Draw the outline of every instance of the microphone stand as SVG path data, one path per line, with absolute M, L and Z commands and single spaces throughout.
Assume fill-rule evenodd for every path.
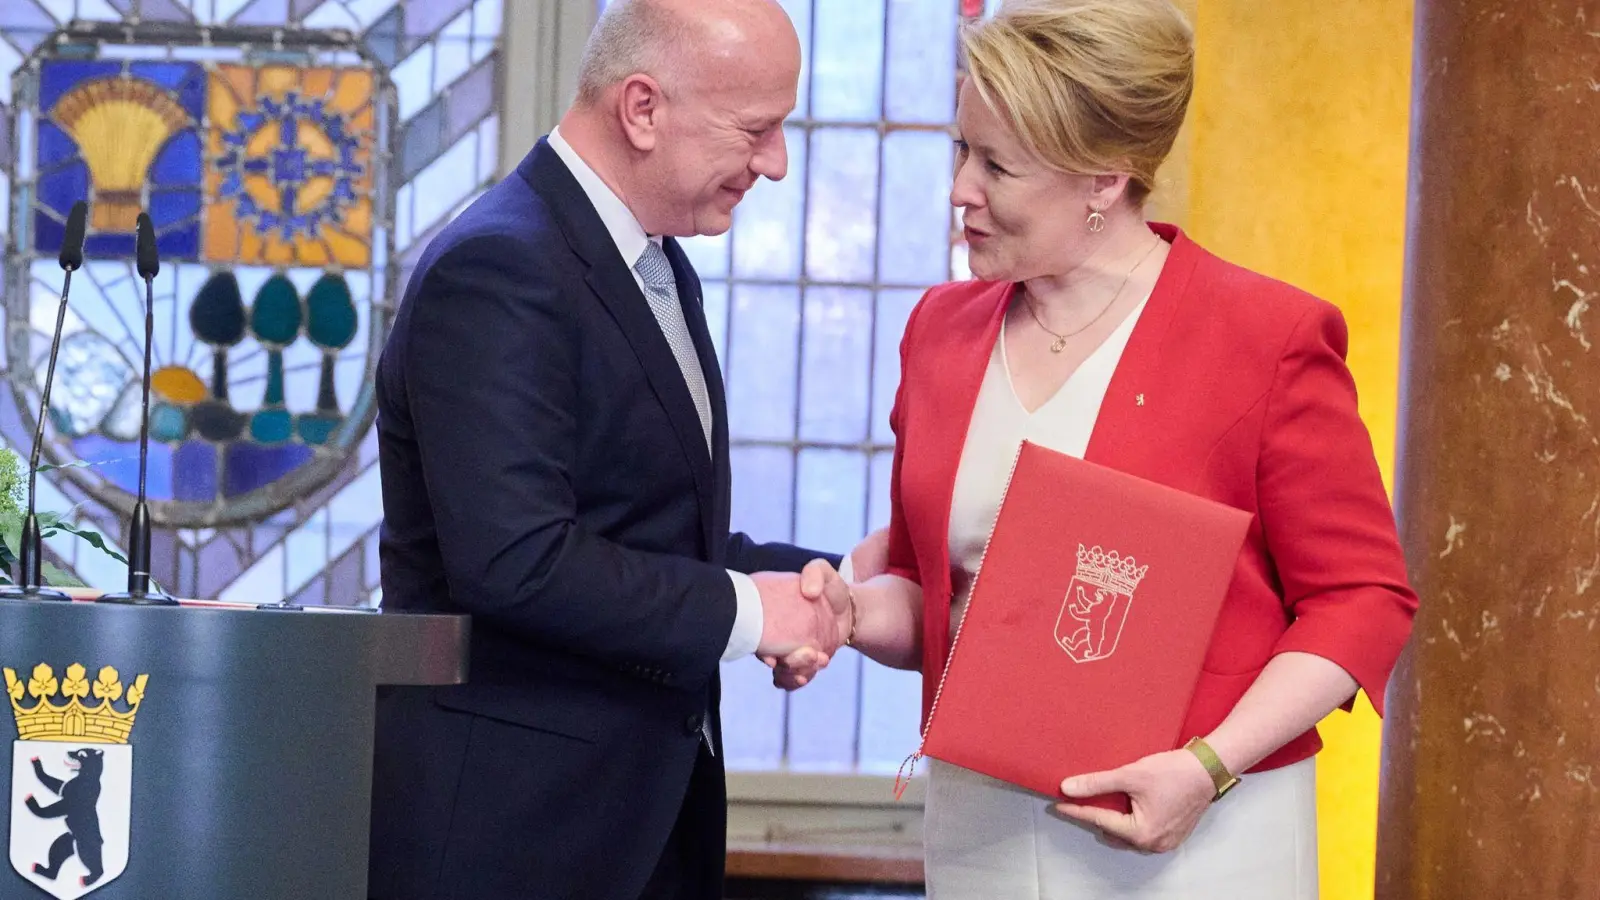
M 42 537 L 36 513 L 36 483 L 45 422 L 50 406 L 51 393 L 73 272 L 82 266 L 87 207 L 83 201 L 77 201 L 69 212 L 59 258 L 65 276 L 56 319 L 30 455 L 27 507 L 17 552 L 17 571 L 14 585 L 0 587 L 0 599 L 69 601 L 70 597 L 59 590 L 42 586 Z
M 136 257 L 138 273 L 145 284 L 145 336 L 137 498 L 130 524 L 128 591 L 103 595 L 97 602 L 145 605 L 178 605 L 178 601 L 158 590 L 150 591 L 151 524 L 146 499 L 146 483 L 152 342 L 153 338 L 153 280 L 159 269 L 153 226 L 147 213 L 140 213 L 138 221 Z

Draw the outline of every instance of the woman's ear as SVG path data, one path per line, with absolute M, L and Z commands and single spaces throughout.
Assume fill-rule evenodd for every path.
M 1089 199 L 1089 204 L 1092 209 L 1103 212 L 1113 207 L 1126 193 L 1130 178 L 1126 173 L 1093 175 Z

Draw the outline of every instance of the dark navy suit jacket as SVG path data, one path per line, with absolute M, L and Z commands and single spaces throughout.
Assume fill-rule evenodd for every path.
M 634 899 L 648 880 L 675 825 L 693 849 L 688 865 L 700 896 L 721 898 L 726 816 L 720 740 L 718 668 L 736 615 L 735 591 L 726 571 L 797 570 L 818 554 L 731 534 L 727 416 L 720 372 L 701 306 L 699 281 L 676 242 L 664 241 L 708 386 L 715 425 L 711 452 L 677 363 L 625 261 L 580 185 L 543 139 L 512 174 L 485 193 L 430 243 L 409 281 L 378 369 L 378 434 L 385 514 L 380 546 L 384 608 L 472 615 L 471 682 L 447 688 L 388 688 L 379 692 L 369 893 L 382 900 Z M 720 754 L 701 752 L 701 726 L 709 710 Z

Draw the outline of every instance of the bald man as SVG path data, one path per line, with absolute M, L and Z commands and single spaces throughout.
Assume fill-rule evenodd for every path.
M 722 898 L 726 811 L 718 710 L 718 663 L 750 655 L 831 654 L 846 639 L 854 616 L 847 587 L 825 574 L 840 558 L 730 533 L 728 425 L 721 376 L 701 306 L 700 283 L 674 237 L 724 233 L 737 203 L 760 178 L 782 179 L 788 169 L 782 123 L 794 106 L 801 63 L 798 37 L 781 8 L 769 0 L 627 0 L 612 3 L 589 40 L 577 103 L 507 178 L 482 195 L 428 246 L 408 284 L 377 373 L 378 432 L 385 515 L 380 546 L 385 609 L 470 614 L 472 621 L 470 684 L 446 688 L 388 688 L 379 693 L 369 894 L 379 900 Z M 882 567 L 881 538 L 851 556 L 858 577 Z

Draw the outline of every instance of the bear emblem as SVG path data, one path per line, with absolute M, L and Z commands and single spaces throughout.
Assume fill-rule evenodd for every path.
M 36 816 L 46 819 L 64 818 L 66 830 L 50 846 L 47 863 L 33 863 L 34 873 L 53 881 L 63 865 L 76 854 L 87 871 L 81 880 L 84 887 L 94 884 L 104 873 L 101 850 L 103 845 L 98 810 L 104 764 L 103 751 L 85 747 L 66 753 L 66 766 L 77 772 L 65 780 L 49 775 L 38 757 L 31 758 L 35 774 L 43 787 L 61 799 L 44 806 L 30 794 L 25 801 L 27 808 Z

